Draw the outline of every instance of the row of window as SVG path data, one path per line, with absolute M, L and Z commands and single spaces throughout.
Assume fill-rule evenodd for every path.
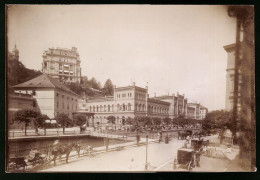
M 132 97 L 132 93 L 129 93 L 125 94 L 127 93 L 122 93 L 122 97 L 121 94 L 117 94 L 117 98 L 121 98 L 120 97 L 124 98 L 128 97 Z
M 60 102 L 58 101 L 57 100 L 56 105 L 57 109 L 62 108 L 60 109 L 64 109 L 71 110 L 69 109 L 73 110 L 77 110 L 77 104 L 73 104 L 67 103 L 67 107 L 63 101 L 61 104 L 61 108 L 60 106 Z
M 109 106 L 111 105 L 105 106 L 107 105 L 101 106 L 103 105 L 98 106 L 99 105 L 95 106 L 90 106 L 89 109 L 90 112 L 104 112 L 108 111 L 108 112 L 112 111 L 113 113 L 114 109 L 114 105 Z M 151 113 L 167 114 L 168 112 L 168 108 L 161 108 L 163 107 L 150 106 L 149 104 L 148 108 L 148 112 Z M 126 104 L 122 104 L 122 105 L 117 104 L 117 111 L 130 111 L 132 110 L 132 106 L 129 102 L 126 106 Z M 146 106 L 143 104 L 136 104 L 135 106 L 135 110 L 138 111 L 146 111 Z M 84 104 L 83 107 L 85 107 Z
M 76 103 L 77 101 L 76 97 L 75 99 L 72 97 L 67 96 L 67 98 L 64 94 L 63 93 L 61 97 L 64 98 L 66 98 L 68 100 L 74 101 L 74 99 Z M 61 95 L 58 93 L 56 93 L 56 96 L 59 97 Z

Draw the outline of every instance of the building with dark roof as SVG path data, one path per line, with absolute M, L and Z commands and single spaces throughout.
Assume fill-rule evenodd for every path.
M 73 92 L 66 86 L 62 83 L 55 79 L 45 74 L 43 74 L 39 76 L 23 83 L 13 86 L 14 90 L 18 93 L 29 94 L 33 95 L 33 98 L 35 98 L 39 108 L 42 114 L 47 114 L 50 118 L 54 118 L 58 113 L 63 113 L 67 114 L 71 119 L 72 117 L 72 113 L 77 111 L 78 109 L 78 95 Z

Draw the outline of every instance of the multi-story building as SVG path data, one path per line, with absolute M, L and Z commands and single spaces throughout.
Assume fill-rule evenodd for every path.
M 76 47 L 72 47 L 72 49 L 54 48 L 49 48 L 46 52 L 45 50 L 42 56 L 43 58 L 42 69 L 43 73 L 47 74 L 53 77 L 54 78 L 58 79 L 63 82 L 80 82 L 81 76 L 81 70 L 80 63 L 81 61 Z
M 161 101 L 168 102 L 170 103 L 169 112 L 169 118 L 173 119 L 174 118 L 178 118 L 180 116 L 187 117 L 187 98 L 183 98 L 185 97 L 184 94 L 182 95 L 177 92 L 177 95 L 173 94 L 171 95 L 173 96 L 167 95 L 162 96 L 154 97 L 154 99 L 157 99 Z
M 45 74 L 43 74 L 39 76 L 23 83 L 13 86 L 14 89 L 16 93 L 31 94 L 36 101 L 38 107 L 42 114 L 47 114 L 50 118 L 54 118 L 58 113 L 63 113 L 67 114 L 71 119 L 72 117 L 72 113 L 78 111 L 78 95 L 73 92 L 62 83 L 61 83 L 57 80 Z
M 192 119 L 201 120 L 203 120 L 206 116 L 208 111 L 207 108 L 206 108 L 198 103 L 189 103 L 187 104 L 188 108 L 188 117 Z
M 114 96 L 105 97 L 99 98 L 88 99 L 84 102 L 85 101 L 80 101 L 79 108 L 87 112 L 91 112 L 95 113 L 94 118 L 95 123 L 99 122 L 101 124 L 107 124 L 107 117 L 112 116 L 116 117 L 116 126 L 124 125 L 127 118 L 142 117 L 146 116 L 155 118 L 153 117 L 164 118 L 169 117 L 168 112 L 169 114 L 169 107 L 170 103 L 154 99 L 155 98 L 149 98 L 148 87 L 143 88 L 136 86 L 134 82 L 133 85 L 124 87 L 114 87 Z
M 200 115 L 199 119 L 201 120 L 205 119 L 206 116 L 208 112 L 208 109 L 201 105 L 200 106 Z
M 227 71 L 226 78 L 226 91 L 225 104 L 225 108 L 227 111 L 231 111 L 233 109 L 234 91 L 234 82 L 235 64 L 235 56 L 236 44 L 232 44 L 230 45 L 224 46 L 225 51 L 226 49 L 227 55 L 227 66 L 226 73 Z M 240 101 L 240 92 L 238 95 L 238 108 L 240 111 L 241 106 Z M 240 91 L 241 77 L 241 73 L 239 73 L 239 79 L 238 88 Z
M 187 111 L 187 118 L 190 119 L 195 119 L 196 118 L 195 114 L 196 116 L 196 108 L 192 107 L 193 106 L 188 106 Z

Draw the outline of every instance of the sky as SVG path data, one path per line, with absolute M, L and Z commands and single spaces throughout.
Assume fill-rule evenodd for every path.
M 20 61 L 28 68 L 41 70 L 43 52 L 52 47 L 70 48 L 74 46 L 78 49 L 81 61 L 82 75 L 86 75 L 89 79 L 95 77 L 103 86 L 107 79 L 111 79 L 114 85 L 118 87 L 127 86 L 134 82 L 137 86 L 144 87 L 148 84 L 148 92 L 150 97 L 164 95 L 171 95 L 178 92 L 185 95 L 189 102 L 197 102 L 211 110 L 225 109 L 226 72 L 227 54 L 222 46 L 235 43 L 236 20 L 228 16 L 226 6 L 201 5 L 192 6 L 188 5 L 9 5 L 7 12 L 7 28 L 8 48 L 10 52 L 16 44 L 20 54 Z

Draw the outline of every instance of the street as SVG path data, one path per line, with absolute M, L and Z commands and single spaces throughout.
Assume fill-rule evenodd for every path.
M 61 165 L 47 169 L 43 170 L 45 172 L 57 172 L 61 171 L 76 172 L 101 171 L 145 171 L 146 146 L 140 146 L 138 147 L 133 147 L 119 151 L 113 151 L 97 155 L 93 157 L 85 157 L 84 159 L 66 164 Z M 179 148 L 184 144 L 184 140 L 173 140 L 169 144 L 161 143 L 154 143 L 148 145 L 148 156 L 149 170 L 152 170 L 162 165 L 171 160 L 176 156 L 177 150 Z

